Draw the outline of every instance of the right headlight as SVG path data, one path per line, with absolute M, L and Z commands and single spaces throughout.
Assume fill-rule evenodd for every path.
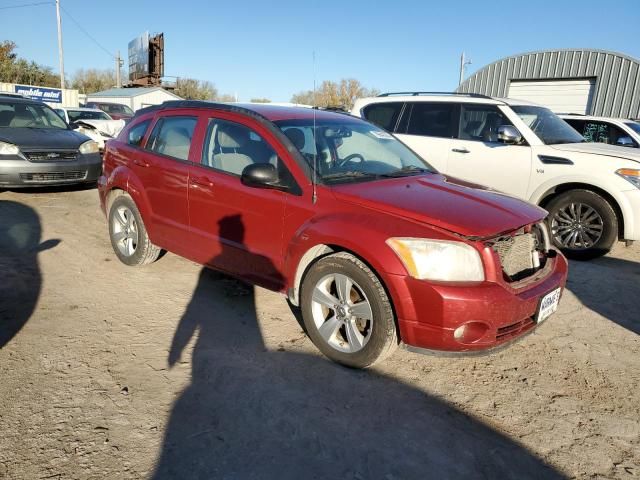
M 636 187 L 640 189 L 640 170 L 636 169 L 622 168 L 623 169 L 618 169 L 615 173 L 628 181 Z
M 19 147 L 13 144 L 5 142 L 0 141 L 0 155 L 20 155 L 21 153 Z
M 478 251 L 471 246 L 462 242 L 439 240 L 432 240 L 417 238 L 389 238 L 386 242 L 399 257 L 409 273 L 413 278 L 441 281 L 481 281 L 485 280 L 483 265 Z

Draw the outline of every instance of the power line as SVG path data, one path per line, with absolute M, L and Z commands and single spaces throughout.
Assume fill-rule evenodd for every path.
M 115 59 L 117 57 L 113 54 L 102 45 L 82 27 L 82 26 L 61 4 L 60 6 L 61 10 L 68 16 L 85 35 L 90 39 L 101 49 L 111 57 Z
M 11 5 L 7 6 L 0 7 L 0 10 L 12 9 L 19 8 L 30 7 L 32 6 L 49 5 L 54 3 L 51 1 L 47 1 L 45 2 L 41 2 L 26 4 Z

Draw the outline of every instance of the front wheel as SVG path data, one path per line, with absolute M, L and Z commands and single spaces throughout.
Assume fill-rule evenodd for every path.
M 547 221 L 551 235 L 551 239 L 555 246 L 563 251 L 566 256 L 574 259 L 585 260 L 594 258 L 604 255 L 609 252 L 618 236 L 618 224 L 616 214 L 609 202 L 598 194 L 588 190 L 572 190 L 561 194 L 551 200 L 545 208 L 550 212 Z
M 301 303 L 303 320 L 308 334 L 313 342 L 321 352 L 329 358 L 344 365 L 357 368 L 365 368 L 384 358 L 396 348 L 398 344 L 395 320 L 389 299 L 380 281 L 375 274 L 368 266 L 351 254 L 340 252 L 320 259 L 310 269 L 303 281 L 301 292 Z

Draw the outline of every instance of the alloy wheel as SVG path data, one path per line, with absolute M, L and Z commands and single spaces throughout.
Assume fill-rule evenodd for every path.
M 137 223 L 133 212 L 126 206 L 119 206 L 116 210 L 112 218 L 112 233 L 115 244 L 121 254 L 127 257 L 129 257 L 135 254 L 139 240 L 139 233 Z
M 318 281 L 313 290 L 311 309 L 314 323 L 320 335 L 332 348 L 345 353 L 354 353 L 360 351 L 367 343 L 371 337 L 373 322 L 373 315 L 371 305 L 361 287 L 351 278 L 346 275 L 337 273 L 324 276 Z
M 557 244 L 569 249 L 585 249 L 593 247 L 602 237 L 604 226 L 604 222 L 601 216 L 594 208 L 589 205 L 584 203 L 572 202 L 556 211 L 552 218 L 551 225 L 551 232 Z

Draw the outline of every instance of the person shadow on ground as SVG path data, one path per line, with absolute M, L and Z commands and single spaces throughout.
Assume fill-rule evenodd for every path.
M 337 479 L 514 478 L 564 478 L 559 473 L 520 445 L 441 400 L 403 383 L 370 370 L 361 371 L 345 368 L 318 355 L 266 349 L 260 330 L 254 288 L 203 267 L 192 298 L 177 327 L 169 353 L 169 364 L 172 368 L 179 362 L 187 344 L 197 335 L 191 361 L 192 381 L 174 404 L 152 479 Z M 227 228 L 237 236 L 233 240 L 242 245 L 244 229 L 241 216 L 231 216 L 220 222 L 221 236 L 229 239 Z M 268 259 L 255 255 L 253 260 L 263 266 L 272 265 L 271 277 L 285 281 Z M 234 253 L 222 244 L 221 256 Z
M 23 327 L 32 315 L 40 295 L 42 280 L 37 257 L 38 253 L 56 246 L 61 240 L 53 239 L 40 243 L 41 237 L 41 224 L 38 214 L 31 208 L 15 201 L 0 200 L 0 349 L 10 342 Z

